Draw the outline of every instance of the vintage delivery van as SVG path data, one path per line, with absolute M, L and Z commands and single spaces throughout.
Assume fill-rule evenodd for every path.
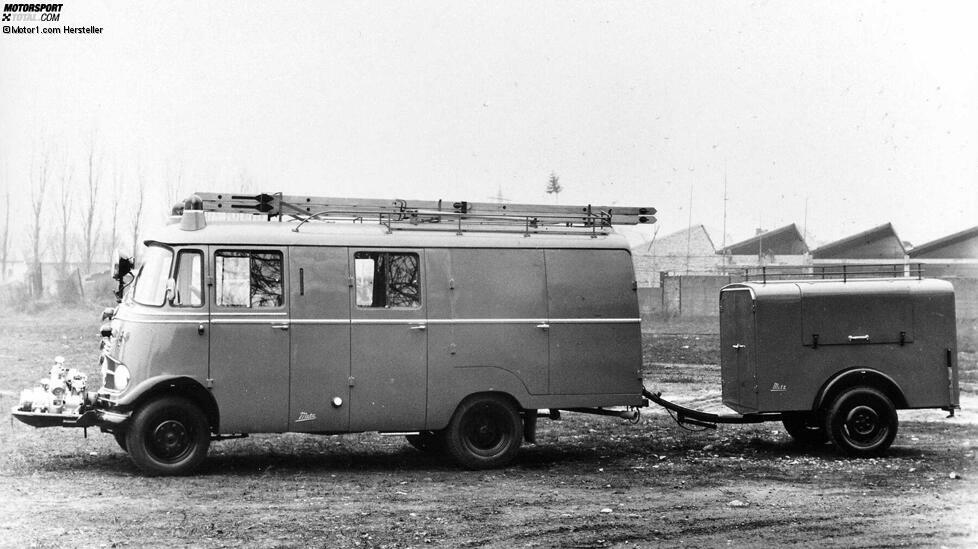
M 598 408 L 642 405 L 640 324 L 631 256 L 626 239 L 612 231 L 606 214 L 579 213 L 572 207 L 545 207 L 528 215 L 512 204 L 481 215 L 474 205 L 462 203 L 449 211 L 416 209 L 395 202 L 317 203 L 295 198 L 307 214 L 294 222 L 212 222 L 204 219 L 204 202 L 194 197 L 173 223 L 147 238 L 141 266 L 113 317 L 102 357 L 103 383 L 87 420 L 112 433 L 140 468 L 149 474 L 179 474 L 192 470 L 205 456 L 211 438 L 250 433 L 344 433 L 370 431 L 409 433 L 408 441 L 423 449 L 444 449 L 465 467 L 493 467 L 511 459 L 524 438 L 532 439 L 538 409 L 570 409 L 629 415 Z M 210 213 L 242 203 L 207 194 Z M 373 217 L 373 222 L 336 223 L 334 217 Z

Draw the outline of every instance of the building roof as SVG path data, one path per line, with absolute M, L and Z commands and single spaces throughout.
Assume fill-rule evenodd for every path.
M 887 223 L 833 242 L 820 247 L 812 251 L 812 258 L 817 259 L 902 259 L 906 253 L 906 249 L 896 233 L 891 223 Z
M 796 225 L 792 224 L 762 233 L 743 241 L 731 245 L 717 251 L 718 254 L 731 255 L 804 255 L 809 249 Z
M 978 225 L 971 228 L 937 239 L 915 247 L 909 251 L 909 256 L 913 258 L 945 258 L 978 259 Z
M 691 251 L 695 256 L 704 253 L 715 254 L 715 246 L 704 225 L 698 224 L 639 244 L 632 247 L 633 253 L 648 253 L 652 250 L 653 246 L 660 250 L 670 250 L 678 246 L 682 248 L 684 254 L 687 240 L 692 236 L 697 235 L 698 237 L 695 242 L 690 242 L 698 248 Z M 656 255 L 668 255 L 670 254 L 661 252 Z

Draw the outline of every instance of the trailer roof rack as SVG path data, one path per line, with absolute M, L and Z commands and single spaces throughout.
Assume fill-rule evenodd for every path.
M 922 279 L 924 274 L 924 266 L 920 263 L 877 263 L 873 264 L 859 263 L 848 263 L 793 266 L 773 266 L 749 267 L 742 270 L 743 280 L 766 283 L 770 281 L 795 280 L 841 280 L 845 282 L 852 279 L 879 278 L 913 278 Z
M 378 222 L 390 232 L 397 230 L 415 230 L 454 231 L 460 234 L 466 230 L 522 233 L 577 234 L 588 233 L 594 236 L 608 234 L 612 225 L 651 224 L 655 222 L 655 207 L 591 206 L 478 203 L 465 201 L 344 198 L 305 196 L 288 196 L 281 193 L 237 194 L 229 193 L 197 192 L 186 203 L 188 209 L 222 213 L 264 215 L 270 220 L 274 218 L 299 221 L 293 229 L 297 233 L 304 224 L 316 221 Z

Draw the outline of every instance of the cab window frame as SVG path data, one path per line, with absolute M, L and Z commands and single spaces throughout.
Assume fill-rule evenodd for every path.
M 207 302 L 206 298 L 205 273 L 205 250 L 198 248 L 184 248 L 176 251 L 172 267 L 172 278 L 174 281 L 174 293 L 169 300 L 169 306 L 176 308 L 202 308 L 206 306 Z M 199 277 L 194 277 L 191 269 L 190 276 L 197 279 L 195 281 L 199 291 L 199 295 L 200 303 L 196 304 L 190 303 L 185 304 L 177 303 L 177 293 L 180 284 L 181 266 L 184 256 L 196 256 L 199 262 Z

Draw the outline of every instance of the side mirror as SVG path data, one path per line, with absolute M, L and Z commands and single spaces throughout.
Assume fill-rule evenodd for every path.
M 121 302 L 123 297 L 124 291 L 127 285 L 125 277 L 131 273 L 134 267 L 134 258 L 123 256 L 121 253 L 117 252 L 118 259 L 116 263 L 113 267 L 113 273 L 112 278 L 118 282 L 118 287 L 115 292 L 116 302 Z
M 118 256 L 118 261 L 114 266 L 113 279 L 121 282 L 123 277 L 129 274 L 133 270 L 134 264 L 133 258 L 124 256 L 120 253 Z

